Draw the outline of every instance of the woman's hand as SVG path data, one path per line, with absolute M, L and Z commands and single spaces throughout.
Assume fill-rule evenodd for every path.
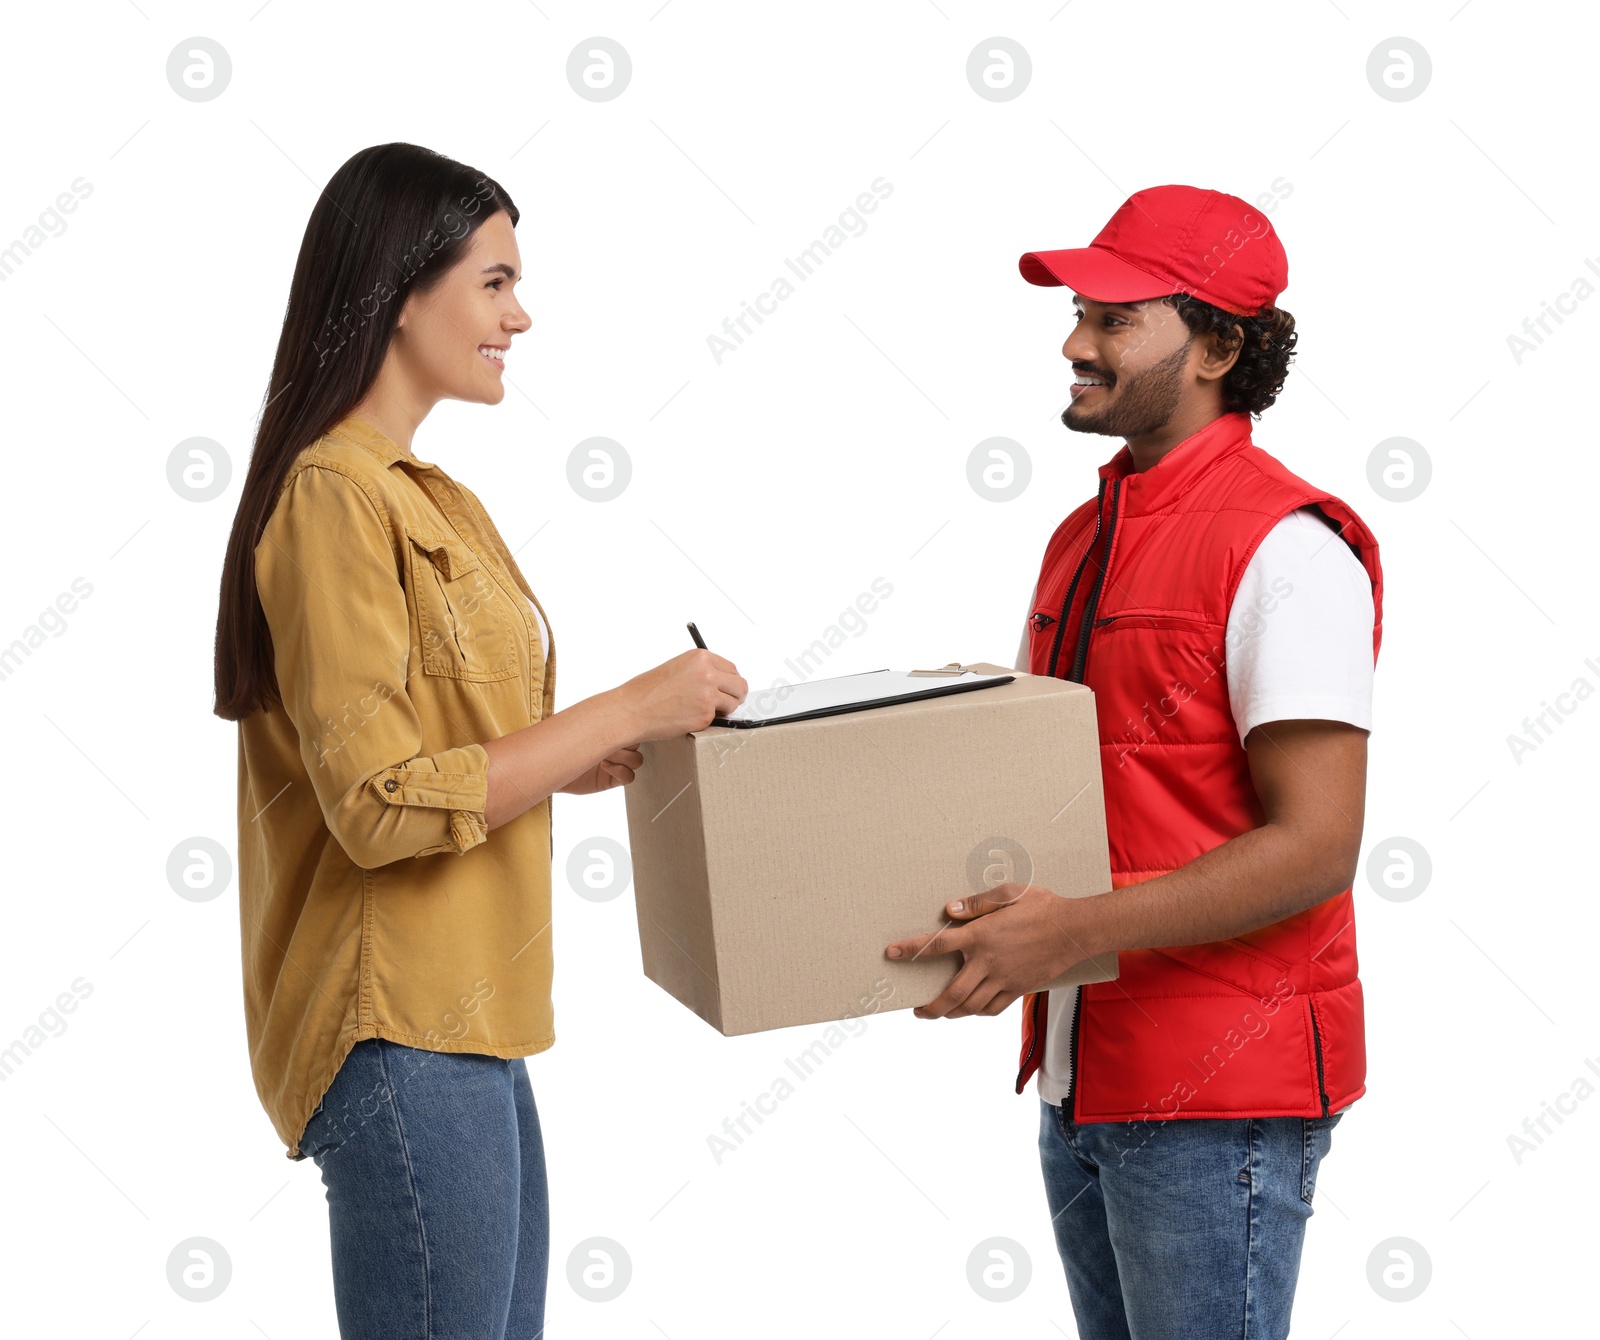
M 705 649 L 692 649 L 622 684 L 616 692 L 627 707 L 639 741 L 662 739 L 706 729 L 715 717 L 734 711 L 747 695 L 748 685 L 730 661 Z
M 616 751 L 560 788 L 562 794 L 591 794 L 633 782 L 637 770 L 642 764 L 642 754 L 637 744 Z
M 684 735 L 708 727 L 715 716 L 736 710 L 749 688 L 730 661 L 703 649 L 693 649 L 614 688 L 587 698 L 514 732 L 482 743 L 490 764 L 484 815 L 491 831 L 557 792 L 588 794 L 631 783 L 642 762 L 641 742 Z

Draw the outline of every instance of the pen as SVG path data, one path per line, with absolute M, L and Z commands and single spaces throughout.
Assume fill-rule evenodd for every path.
M 697 648 L 702 649 L 708 649 L 704 640 L 693 621 L 687 624 L 688 630 Z

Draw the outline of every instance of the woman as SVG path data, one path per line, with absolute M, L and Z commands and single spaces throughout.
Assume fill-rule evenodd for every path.
M 494 180 L 429 150 L 397 142 L 360 151 L 338 170 L 314 208 L 299 253 L 271 379 L 224 565 L 216 653 L 216 714 L 239 723 L 239 853 L 245 1008 L 254 1082 L 291 1159 L 315 1158 L 327 1189 L 339 1328 L 343 1337 L 535 1337 L 542 1331 L 548 1249 L 547 1195 L 541 1137 L 524 1058 L 551 1046 L 550 794 L 596 792 L 633 780 L 641 742 L 700 729 L 742 702 L 748 686 L 726 659 L 692 650 L 611 690 L 553 712 L 555 652 L 543 611 L 477 496 L 411 450 L 414 431 L 439 399 L 500 403 L 506 349 L 532 323 L 512 291 L 521 273 L 514 203 Z

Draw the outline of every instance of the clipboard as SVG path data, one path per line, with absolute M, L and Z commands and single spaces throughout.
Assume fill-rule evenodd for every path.
M 730 717 L 715 716 L 712 725 L 745 729 L 829 716 L 980 689 L 1014 681 L 1012 674 L 981 674 L 952 665 L 936 672 L 923 671 L 897 672 L 885 669 L 752 692 Z

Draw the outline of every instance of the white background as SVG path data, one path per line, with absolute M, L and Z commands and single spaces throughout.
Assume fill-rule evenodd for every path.
M 1304 1251 L 1295 1335 L 1481 1337 L 1591 1332 L 1597 1093 L 1517 1162 L 1507 1140 L 1600 1057 L 1592 956 L 1595 699 L 1518 763 L 1506 738 L 1580 676 L 1600 687 L 1589 519 L 1596 484 L 1590 404 L 1600 303 L 1584 303 L 1518 364 L 1506 341 L 1600 251 L 1588 155 L 1597 31 L 1576 7 L 1492 1 L 1121 6 L 907 1 L 774 7 L 692 1 L 484 6 L 125 3 L 7 11 L 2 247 L 82 176 L 93 193 L 0 283 L 9 505 L 0 646 L 82 577 L 93 592 L 1 685 L 10 876 L 0 989 L 0 1047 L 19 1037 L 80 977 L 93 992 L 0 1083 L 9 1332 L 108 1337 L 335 1336 L 326 1207 L 314 1163 L 288 1163 L 251 1087 L 241 1005 L 236 888 L 199 904 L 173 894 L 168 855 L 199 835 L 234 849 L 236 728 L 210 714 L 218 575 L 302 230 L 320 185 L 356 149 L 397 138 L 433 147 L 495 176 L 518 202 L 530 332 L 516 339 L 501 406 L 441 404 L 414 445 L 481 494 L 552 617 L 565 706 L 681 651 L 689 618 L 756 683 L 767 683 L 881 576 L 894 590 L 825 673 L 1011 657 L 1044 542 L 1118 444 L 1065 431 L 1067 293 L 1020 280 L 1021 251 L 1084 245 L 1132 190 L 1177 181 L 1274 201 L 1302 343 L 1282 398 L 1256 426 L 1259 445 L 1356 508 L 1378 534 L 1387 581 L 1364 842 L 1409 837 L 1432 857 L 1432 882 L 1405 902 L 1356 884 L 1371 1088 L 1336 1130 Z M 1075 1334 L 1036 1164 L 1036 1098 L 1012 1094 L 1019 1020 L 874 1018 L 719 1167 L 706 1141 L 822 1029 L 724 1039 L 642 977 L 631 896 L 585 902 L 564 881 L 567 855 L 591 835 L 626 840 L 622 794 L 556 803 L 556 1047 L 529 1061 L 552 1167 L 551 1336 L 966 1336 Z M 720 367 L 705 341 L 880 176 L 894 192 L 853 236 Z M 635 474 L 620 499 L 596 505 L 567 485 L 567 453 L 593 434 L 623 443 Z M 566 82 L 567 53 L 597 33 L 628 49 L 633 82 L 612 102 L 586 102 Z M 212 102 L 183 101 L 165 80 L 168 52 L 199 34 L 230 52 L 233 82 Z M 969 51 L 999 33 L 1031 53 L 1032 83 L 1010 102 L 980 99 L 964 76 Z M 634 1276 L 614 1302 L 586 1302 L 566 1282 L 568 1252 L 593 1235 L 623 1244 Z M 197 434 L 223 444 L 234 483 L 209 504 L 183 499 L 166 482 L 174 445 Z M 966 1281 L 968 1252 L 993 1235 L 1024 1246 L 1033 1281 L 1015 1302 L 987 1302 Z M 234 1273 L 214 1302 L 181 1299 L 166 1280 L 168 1253 L 190 1235 L 221 1243 Z M 1367 83 L 1368 53 L 1397 33 L 1427 49 L 1433 78 L 1419 98 L 1389 102 Z M 992 435 L 1022 443 L 1033 477 L 1014 502 L 988 502 L 967 483 L 968 453 Z M 1368 483 L 1372 448 L 1397 434 L 1423 444 L 1434 474 L 1419 498 L 1394 503 Z M 1421 1244 L 1433 1278 L 1413 1302 L 1391 1302 L 1368 1282 L 1369 1254 L 1395 1235 Z

